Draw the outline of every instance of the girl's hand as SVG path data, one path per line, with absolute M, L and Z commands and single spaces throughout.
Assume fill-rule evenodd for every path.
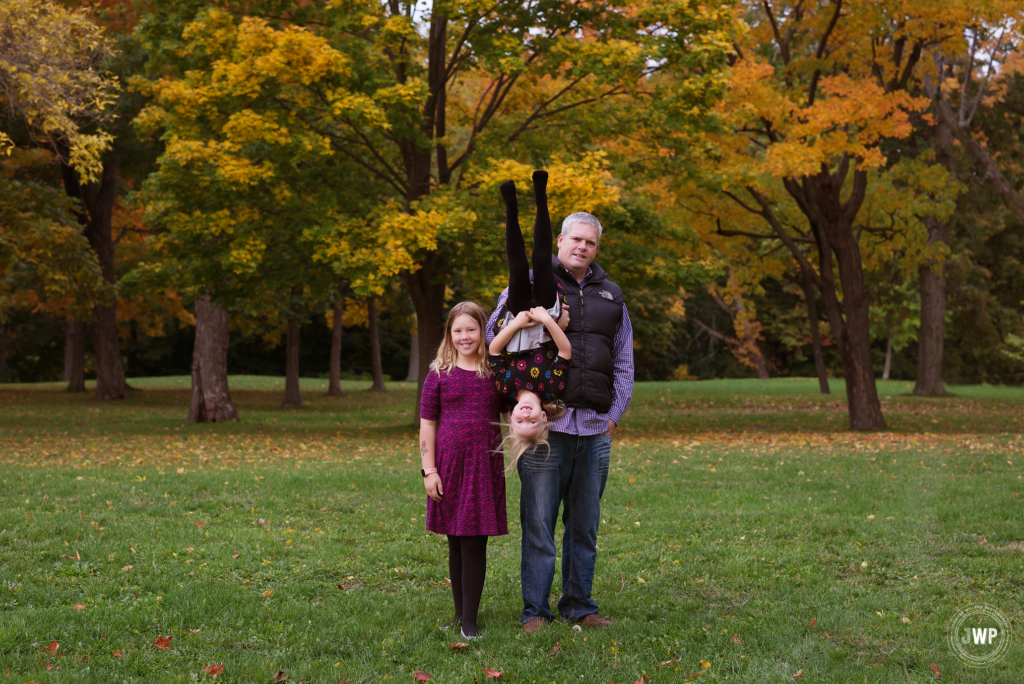
M 531 317 L 531 311 L 521 311 L 513 320 L 511 326 L 515 329 L 531 327 L 535 326 L 539 323 Z
M 443 492 L 443 488 L 441 480 L 438 474 L 434 473 L 431 473 L 424 478 L 424 485 L 429 498 L 438 503 L 442 502 Z
M 558 327 L 565 331 L 568 326 L 570 319 L 568 308 L 564 307 L 561 312 L 561 314 L 557 322 Z
M 529 315 L 532 320 L 538 323 L 544 323 L 547 327 L 555 324 L 554 320 L 545 308 L 539 306 L 529 310 Z

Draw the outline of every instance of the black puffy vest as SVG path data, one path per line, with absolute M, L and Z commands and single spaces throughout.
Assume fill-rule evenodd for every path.
M 572 359 L 566 387 L 561 398 L 566 405 L 573 408 L 588 408 L 600 413 L 608 412 L 613 402 L 614 340 L 617 328 L 622 318 L 623 296 L 621 289 L 608 279 L 607 273 L 595 263 L 591 264 L 592 275 L 581 285 L 557 258 L 553 256 L 553 268 L 556 279 L 568 301 L 570 321 L 565 332 L 572 346 Z

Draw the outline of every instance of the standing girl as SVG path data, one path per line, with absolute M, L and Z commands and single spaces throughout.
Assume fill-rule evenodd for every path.
M 499 416 L 499 396 L 488 368 L 484 336 L 487 314 L 477 303 L 463 302 L 452 307 L 447 319 L 445 335 L 423 386 L 421 405 L 420 447 L 424 485 L 429 498 L 427 502 L 427 531 L 448 535 L 449 567 L 456 616 L 444 629 L 461 627 L 461 636 L 469 641 L 481 638 L 477 618 L 486 569 L 486 548 L 488 536 L 508 534 L 505 501 L 504 459 L 500 450 L 501 438 L 496 423 Z

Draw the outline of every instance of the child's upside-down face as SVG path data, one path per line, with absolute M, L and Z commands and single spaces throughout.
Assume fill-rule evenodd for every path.
M 532 440 L 538 438 L 548 419 L 542 408 L 539 396 L 527 390 L 521 390 L 518 395 L 518 402 L 511 412 L 510 423 L 510 428 L 519 438 Z

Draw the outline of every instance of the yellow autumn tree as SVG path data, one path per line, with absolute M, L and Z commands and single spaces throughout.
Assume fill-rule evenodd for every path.
M 70 10 L 51 0 L 6 0 L 0 6 L 0 90 L 3 96 L 0 105 L 10 117 L 24 122 L 32 143 L 48 147 L 77 170 L 86 181 L 96 180 L 102 168 L 101 154 L 110 147 L 111 135 L 101 130 L 93 130 L 93 125 L 109 114 L 107 110 L 114 100 L 118 85 L 114 77 L 104 72 L 102 63 L 111 55 L 111 45 L 100 27 L 92 22 L 85 10 Z M 8 154 L 14 143 L 9 131 L 0 130 L 0 153 Z

